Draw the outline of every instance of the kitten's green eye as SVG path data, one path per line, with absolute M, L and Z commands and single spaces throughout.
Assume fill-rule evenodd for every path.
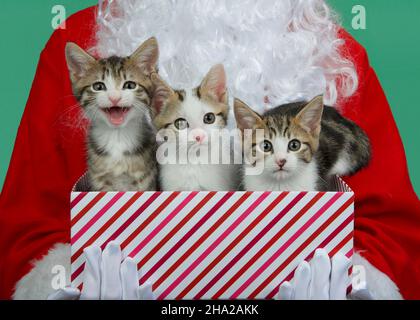
M 205 124 L 213 124 L 215 122 L 216 118 L 215 114 L 213 113 L 208 113 L 205 115 L 203 120 Z
M 180 118 L 178 119 L 174 122 L 175 127 L 179 130 L 184 130 L 188 128 L 189 126 L 188 122 L 186 122 L 188 121 L 182 118 Z
M 264 151 L 262 152 L 268 153 L 273 151 L 273 146 L 271 142 L 267 140 L 265 140 L 261 143 L 260 148 Z
M 106 85 L 102 82 L 97 82 L 92 85 L 92 89 L 95 91 L 105 91 L 107 90 Z
M 301 142 L 299 140 L 293 139 L 295 140 L 290 141 L 288 147 L 290 151 L 295 152 L 299 151 L 301 147 Z
M 137 83 L 136 83 L 132 81 L 129 81 L 125 82 L 125 83 L 123 87 L 123 89 L 130 90 L 135 90 L 137 87 Z

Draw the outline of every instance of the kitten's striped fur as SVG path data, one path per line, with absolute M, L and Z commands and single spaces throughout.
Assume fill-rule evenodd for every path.
M 354 174 L 368 164 L 371 155 L 369 139 L 361 128 L 351 121 L 345 118 L 333 107 L 324 106 L 322 97 L 318 97 L 308 103 L 294 103 L 283 105 L 271 110 L 260 116 L 240 101 L 235 101 L 235 112 L 240 129 L 264 129 L 264 138 L 273 145 L 273 151 L 264 153 L 264 172 L 257 176 L 243 176 L 243 184 L 246 190 L 285 190 L 289 191 L 312 190 L 329 190 L 331 178 L 336 175 L 345 176 Z M 292 140 L 298 140 L 301 145 L 300 149 L 294 152 L 287 148 Z M 252 154 L 263 153 L 259 147 L 260 141 L 255 141 L 252 145 Z M 279 160 L 285 160 L 284 168 L 279 171 Z
M 151 123 L 150 116 L 154 87 L 151 80 L 151 74 L 155 73 L 158 56 L 158 48 L 156 39 L 152 38 L 147 41 L 130 57 L 112 57 L 105 59 L 96 60 L 74 44 L 68 44 L 66 52 L 74 93 L 85 113 L 91 122 L 87 138 L 88 170 L 88 177 L 91 191 L 134 191 L 157 190 L 157 167 L 155 155 L 156 149 L 155 131 Z M 108 101 L 112 95 L 117 95 L 121 98 L 118 106 L 129 110 L 126 116 L 124 124 L 120 126 L 112 126 L 107 120 L 104 109 L 115 107 Z M 94 90 L 93 84 L 99 81 L 106 86 L 106 92 L 99 92 Z M 132 90 L 127 90 L 123 88 L 127 81 L 136 82 L 136 88 Z

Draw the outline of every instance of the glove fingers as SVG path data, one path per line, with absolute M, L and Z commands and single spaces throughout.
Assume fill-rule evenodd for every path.
M 120 272 L 122 257 L 122 253 L 119 244 L 114 242 L 110 242 L 106 247 L 102 254 L 102 268 L 101 297 L 102 300 L 122 300 L 122 287 L 121 283 Z
M 100 300 L 101 280 L 101 272 L 100 268 L 101 262 L 101 249 L 98 247 L 92 247 L 85 248 L 84 253 L 86 261 L 85 264 L 83 280 L 83 287 L 80 298 L 82 300 Z
M 318 249 L 310 263 L 311 271 L 310 298 L 314 300 L 329 300 L 330 281 L 331 265 L 330 259 L 326 250 L 322 249 Z
M 298 300 L 308 300 L 309 298 L 309 289 L 311 278 L 311 269 L 309 264 L 305 261 L 298 266 L 298 267 L 295 272 L 293 282 L 294 282 L 295 292 L 295 299 Z
M 47 298 L 47 300 L 64 301 L 69 300 L 67 301 L 73 300 L 77 300 L 80 298 L 80 294 L 81 294 L 79 290 L 75 288 L 68 287 L 66 288 L 57 290 Z
M 293 288 L 290 282 L 286 281 L 280 286 L 279 291 L 277 298 L 277 300 L 292 300 L 294 295 Z
M 121 267 L 122 292 L 122 300 L 139 300 L 138 292 L 139 284 L 139 277 L 136 262 L 131 258 L 126 258 L 122 264 Z
M 152 285 L 149 283 L 147 283 L 139 287 L 138 288 L 138 294 L 139 300 L 154 300 L 156 299 L 154 294 L 153 292 Z
M 352 261 L 342 254 L 338 252 L 332 259 L 331 285 L 330 290 L 330 300 L 345 300 L 347 295 L 347 289 L 350 283 L 349 270 Z
M 361 290 L 351 291 L 353 292 L 349 295 L 349 299 L 354 300 L 375 300 L 374 298 L 371 294 L 368 289 L 359 289 Z

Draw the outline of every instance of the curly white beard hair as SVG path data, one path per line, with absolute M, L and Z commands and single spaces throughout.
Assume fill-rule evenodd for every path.
M 161 51 L 160 64 L 160 74 L 172 86 L 178 88 L 191 88 L 199 84 L 200 80 L 213 65 L 223 63 L 227 72 L 230 95 L 241 99 L 261 112 L 268 108 L 285 103 L 312 99 L 315 95 L 324 94 L 326 104 L 334 106 L 355 92 L 358 85 L 358 79 L 353 63 L 341 55 L 340 48 L 344 43 L 337 35 L 338 27 L 328 6 L 323 0 L 207 0 L 203 1 L 179 0 L 100 0 L 100 9 L 98 15 L 97 45 L 94 49 L 99 56 L 106 57 L 113 55 L 130 55 L 140 43 L 153 35 L 158 39 Z
M 239 98 L 261 113 L 268 109 L 285 103 L 312 99 L 315 95 L 324 94 L 325 104 L 339 107 L 341 102 L 354 94 L 358 86 L 358 76 L 353 62 L 342 56 L 341 47 L 345 42 L 338 36 L 339 25 L 332 12 L 324 0 L 139 0 L 99 0 L 97 44 L 93 49 L 101 57 L 131 54 L 141 42 L 154 35 L 160 44 L 160 75 L 172 86 L 178 88 L 192 88 L 198 85 L 202 78 L 213 65 L 223 62 L 228 78 L 229 96 Z M 368 289 L 374 299 L 400 299 L 399 289 L 387 276 L 375 268 L 359 254 L 355 254 L 353 263 L 365 266 Z

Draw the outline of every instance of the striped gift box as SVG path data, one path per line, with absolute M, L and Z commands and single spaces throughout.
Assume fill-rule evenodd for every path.
M 309 260 L 317 248 L 325 248 L 331 256 L 340 251 L 351 258 L 353 251 L 354 194 L 342 180 L 337 177 L 336 192 L 113 192 L 106 193 L 90 192 L 72 192 L 71 199 L 72 284 L 76 287 L 82 287 L 84 263 L 83 248 L 94 244 L 104 248 L 108 242 L 115 241 L 121 244 L 124 254 L 135 259 L 141 269 L 141 283 L 150 282 L 158 299 L 270 299 L 274 297 L 281 283 L 292 278 L 297 265 L 304 260 Z

